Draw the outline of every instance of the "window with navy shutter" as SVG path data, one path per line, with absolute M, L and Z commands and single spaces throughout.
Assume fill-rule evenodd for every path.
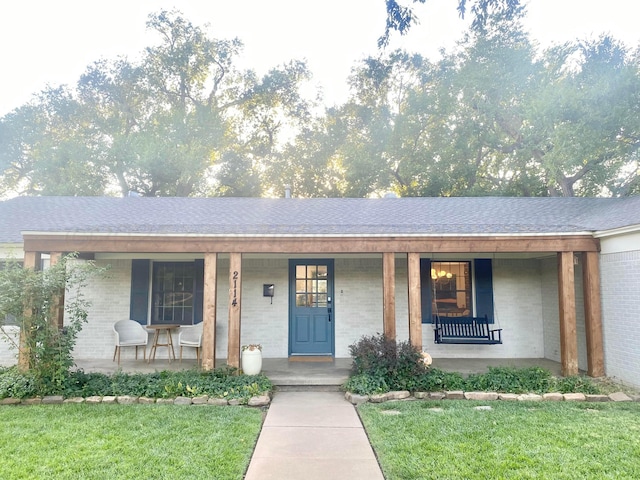
M 130 306 L 130 319 L 134 320 L 143 325 L 147 325 L 148 315 L 149 292 L 150 272 L 150 260 L 144 260 L 134 259 L 132 262 L 131 285 Z
M 483 317 L 487 315 L 489 321 L 493 323 L 493 291 L 491 259 L 477 259 L 473 261 L 457 261 L 421 259 L 421 283 L 422 287 L 421 298 L 423 323 L 431 323 L 434 314 L 443 317 Z
M 132 260 L 131 285 L 130 318 L 146 326 L 149 319 L 151 324 L 166 323 L 185 325 L 189 325 L 203 322 L 204 261 L 200 259 L 190 262 L 153 262 L 146 260 Z M 151 311 L 148 310 L 151 303 Z

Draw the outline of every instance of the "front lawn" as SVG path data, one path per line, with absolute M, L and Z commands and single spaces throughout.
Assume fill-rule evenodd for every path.
M 242 477 L 248 465 L 261 425 L 263 412 L 258 409 L 238 407 L 151 405 L 106 405 L 66 404 L 0 408 L 0 472 L 3 480 L 22 479 L 96 479 L 125 478 L 166 479 L 178 478 L 238 480 Z
M 422 402 L 422 401 L 361 405 L 358 409 L 387 480 L 430 479 L 581 479 L 590 478 L 605 479 L 640 478 L 640 403 L 519 402 L 488 402 L 481 406 L 491 406 L 491 410 L 474 410 L 480 403 L 467 401 Z

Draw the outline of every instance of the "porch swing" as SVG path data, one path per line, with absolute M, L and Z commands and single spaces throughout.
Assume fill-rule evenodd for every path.
M 432 281 L 432 296 L 435 313 L 433 317 L 434 335 L 436 344 L 456 344 L 479 345 L 491 345 L 502 344 L 501 332 L 503 328 L 492 328 L 487 313 L 483 317 L 461 316 L 454 317 L 442 316 L 438 310 L 438 303 L 436 300 L 436 281 Z M 495 325 L 500 326 L 492 289 L 491 294 L 493 308 L 495 316 Z

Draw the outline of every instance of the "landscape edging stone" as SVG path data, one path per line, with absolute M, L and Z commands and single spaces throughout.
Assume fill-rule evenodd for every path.
M 416 400 L 465 400 L 488 401 L 551 401 L 596 402 L 627 402 L 640 401 L 640 397 L 634 399 L 622 392 L 617 392 L 607 395 L 586 395 L 582 393 L 568 393 L 550 392 L 542 395 L 533 393 L 520 394 L 489 392 L 478 392 L 449 391 L 445 392 L 414 392 L 408 396 L 397 396 L 398 392 L 390 392 L 368 396 L 355 394 L 351 392 L 345 392 L 345 399 L 355 406 L 365 403 L 383 403 L 389 401 Z

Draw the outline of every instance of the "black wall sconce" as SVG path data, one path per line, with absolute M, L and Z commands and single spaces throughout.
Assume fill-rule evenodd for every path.
M 263 284 L 263 296 L 266 297 L 270 297 L 271 299 L 271 304 L 273 303 L 274 291 L 274 284 Z

